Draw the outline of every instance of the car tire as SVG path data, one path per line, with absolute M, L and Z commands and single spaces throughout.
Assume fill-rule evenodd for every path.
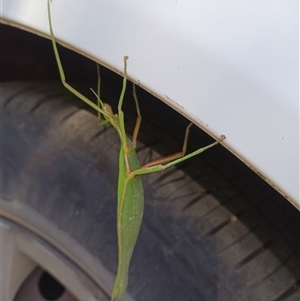
M 108 300 L 117 267 L 116 213 L 119 139 L 114 129 L 108 125 L 99 126 L 97 117 L 73 96 L 68 94 L 59 83 L 27 82 L 8 82 L 1 85 L 2 152 L 1 173 L 2 177 L 1 216 L 3 221 L 28 240 L 34 240 L 70 268 L 96 300 Z M 164 172 L 148 175 L 143 178 L 145 190 L 145 207 L 144 220 L 131 263 L 128 291 L 124 299 L 146 301 L 191 300 L 229 300 L 295 300 L 299 294 L 299 245 L 291 243 L 264 213 L 260 205 L 250 200 L 213 166 L 200 159 L 192 164 L 186 162 L 179 169 L 173 168 Z M 137 152 L 142 162 L 158 157 L 153 145 L 158 144 L 158 150 L 165 148 L 171 152 L 172 138 L 167 132 L 164 137 L 160 126 L 153 121 L 141 127 L 150 141 L 138 144 Z M 76 284 L 69 283 L 61 268 L 50 261 L 39 259 L 37 250 L 25 254 L 65 285 L 72 294 L 76 294 Z M 32 265 L 24 277 L 34 270 Z M 157 136 L 162 141 L 156 144 Z M 81 296 L 77 295 L 78 300 L 83 300 Z

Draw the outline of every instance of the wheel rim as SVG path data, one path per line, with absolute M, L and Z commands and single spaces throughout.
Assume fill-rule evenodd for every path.
M 39 237 L 21 226 L 4 218 L 0 218 L 1 244 L 2 255 L 1 262 L 1 269 L 2 295 L 4 300 L 15 301 L 25 301 L 29 300 L 34 301 L 54 300 L 55 301 L 80 301 L 109 300 L 105 293 L 95 295 L 92 288 L 95 284 L 70 261 L 50 245 Z M 42 295 L 39 287 L 42 275 L 52 275 L 54 280 L 51 285 L 57 285 L 58 282 L 62 284 L 61 289 L 63 290 L 61 294 L 51 295 L 46 300 L 47 295 Z M 46 270 L 50 274 L 44 274 Z

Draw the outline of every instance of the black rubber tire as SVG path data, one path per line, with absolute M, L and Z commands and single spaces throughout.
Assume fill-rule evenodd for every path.
M 143 223 L 132 261 L 128 289 L 137 301 L 202 300 L 212 301 L 217 300 L 299 300 L 299 246 L 295 227 L 281 216 L 280 210 L 276 217 L 277 229 L 272 223 L 265 212 L 269 210 L 261 201 L 263 196 L 258 193 L 255 200 L 247 198 L 236 187 L 245 180 L 241 174 L 234 186 L 214 168 L 200 159 L 191 164 L 183 164 L 182 169 L 173 169 L 144 177 L 145 197 L 145 211 Z M 109 126 L 100 127 L 96 116 L 84 109 L 82 103 L 61 88 L 61 84 L 45 83 L 2 83 L 1 91 L 2 119 L 2 216 L 22 220 L 24 225 L 43 233 L 43 239 L 56 242 L 62 252 L 67 251 L 75 256 L 87 270 L 92 268 L 87 258 L 93 257 L 95 263 L 100 262 L 114 274 L 117 268 L 116 221 L 116 192 L 118 165 L 119 140 L 114 130 Z M 158 156 L 151 147 L 138 145 L 138 154 L 142 161 Z M 62 237 L 62 233 L 84 248 L 84 252 L 77 254 Z M 166 134 L 158 144 L 172 152 L 172 138 Z M 158 127 L 148 124 L 142 128 L 148 133 L 163 135 Z M 27 208 L 33 212 L 30 219 L 20 208 Z M 258 191 L 249 185 L 250 197 Z M 93 271 L 92 275 L 102 280 L 103 275 Z M 41 216 L 49 225 L 39 224 Z M 230 168 L 226 172 L 233 179 Z M 288 228 L 291 237 L 285 236 Z M 156 137 L 146 143 L 151 145 Z M 48 231 L 50 224 L 54 231 Z

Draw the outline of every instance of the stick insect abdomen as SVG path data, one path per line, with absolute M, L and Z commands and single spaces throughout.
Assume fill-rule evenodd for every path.
M 144 208 L 144 196 L 141 176 L 130 177 L 126 167 L 124 150 L 121 146 L 119 160 L 119 168 L 118 203 L 117 227 L 118 235 L 118 246 L 119 250 L 118 255 L 118 270 L 112 295 L 112 300 L 118 300 L 126 291 L 128 280 L 128 272 L 133 251 L 140 229 Z M 129 152 L 127 156 L 130 168 L 133 170 L 140 168 L 141 166 L 136 155 L 132 142 L 128 139 Z

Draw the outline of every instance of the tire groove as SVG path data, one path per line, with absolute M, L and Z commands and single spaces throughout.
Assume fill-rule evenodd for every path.
M 29 87 L 23 88 L 19 90 L 16 93 L 12 93 L 9 97 L 7 97 L 6 101 L 4 101 L 3 105 L 3 109 L 4 109 L 17 97 L 23 94 L 24 93 L 36 90 L 38 89 L 37 87 L 33 85 L 33 86 L 30 85 Z M 3 89 L 3 85 L 1 88 Z
M 49 97 L 49 95 L 45 94 L 40 98 L 38 100 L 32 108 L 28 111 L 28 115 L 31 115 L 36 111 L 43 105 L 48 103 L 49 102 L 54 100 L 52 99 L 59 98 L 57 97 L 62 96 L 62 93 L 57 93 L 55 94 L 54 94 Z
M 213 228 L 204 235 L 206 236 L 212 236 L 216 234 L 225 227 L 232 223 L 237 221 L 243 214 L 243 212 L 241 212 L 231 216 L 227 219 L 215 227 Z
M 298 289 L 299 289 L 300 285 L 300 279 L 298 279 L 298 280 L 293 283 L 292 283 L 290 287 L 286 288 L 286 290 L 280 294 L 280 295 L 276 297 L 269 301 L 288 301 L 289 298 L 295 294 L 296 294 Z M 297 295 L 300 295 L 300 293 L 298 290 L 299 294 Z
M 79 108 L 74 108 L 74 110 L 75 111 L 71 112 L 63 117 L 58 124 L 61 125 L 62 125 L 68 121 L 70 119 L 80 112 L 82 110 Z
M 244 258 L 235 264 L 235 268 L 237 269 L 241 269 L 242 267 L 246 265 L 254 259 L 259 255 L 266 251 L 274 242 L 272 241 L 268 241 L 264 243 L 260 247 L 249 254 Z
M 207 192 L 203 192 L 202 194 L 193 198 L 191 199 L 193 200 L 188 201 L 181 209 L 180 214 L 182 214 L 191 207 L 198 202 L 200 202 L 204 197 L 208 195 L 208 193 Z
M 254 228 L 249 229 L 249 231 L 240 237 L 236 240 L 232 242 L 232 243 L 228 245 L 224 248 L 219 250 L 216 254 L 220 254 L 225 251 L 229 248 L 243 240 L 246 236 L 252 233 L 261 226 L 259 225 L 261 224 L 256 224 L 256 225 L 252 227 Z

